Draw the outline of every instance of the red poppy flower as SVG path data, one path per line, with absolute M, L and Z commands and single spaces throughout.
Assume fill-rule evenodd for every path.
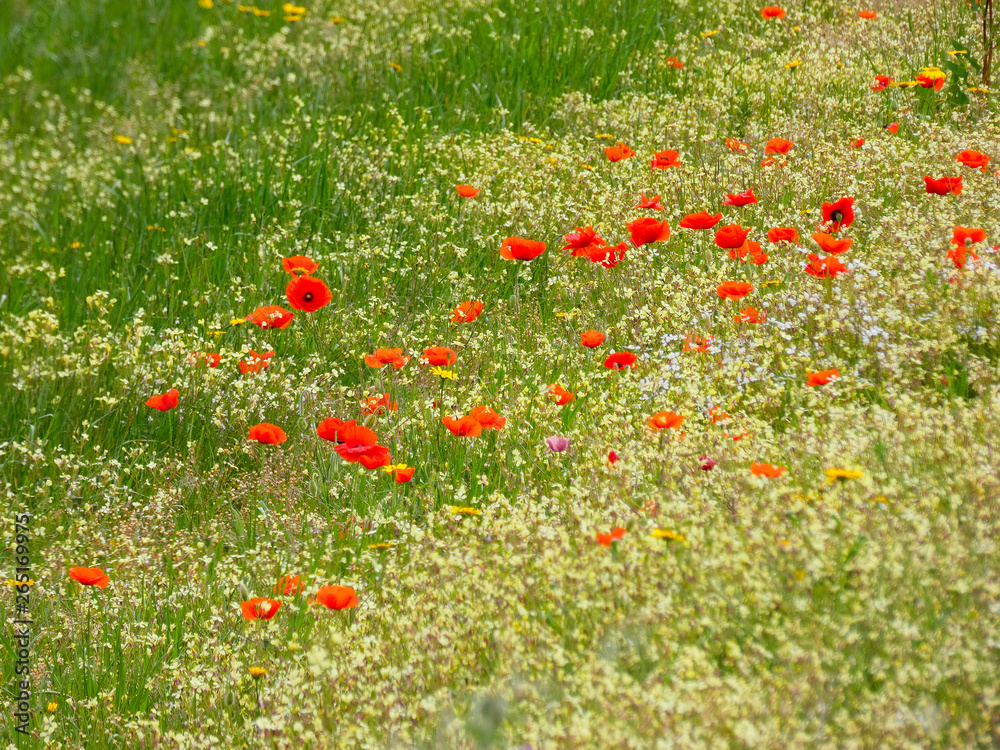
M 836 239 L 827 233 L 817 232 L 812 235 L 812 237 L 822 250 L 833 255 L 840 254 L 849 250 L 853 242 L 853 239 Z
M 302 591 L 305 587 L 301 582 L 300 576 L 296 575 L 285 575 L 280 578 L 274 588 L 272 593 L 287 596 L 291 596 Z
M 518 237 L 508 237 L 503 241 L 500 252 L 501 257 L 507 260 L 516 260 L 531 261 L 546 251 L 546 245 L 544 242 L 529 240 Z
M 839 370 L 835 368 L 831 369 L 809 373 L 807 371 L 807 387 L 813 387 L 825 385 L 834 379 L 839 377 Z
M 672 67 L 679 70 L 684 68 L 686 65 L 675 56 L 671 56 L 666 59 L 665 64 L 670 67 Z
M 294 318 L 294 313 L 276 305 L 270 305 L 262 307 L 256 309 L 251 315 L 247 316 L 247 321 L 264 329 L 284 329 L 288 327 Z
M 766 264 L 769 258 L 767 254 L 763 252 L 760 243 L 749 241 L 745 244 L 749 249 L 750 257 L 751 261 L 756 265 L 760 266 Z
M 832 223 L 829 230 L 832 234 L 852 224 L 855 218 L 853 207 L 854 197 L 843 197 L 837 201 L 832 203 L 823 202 L 822 207 L 822 219 L 824 223 Z
M 275 351 L 269 351 L 263 354 L 259 354 L 253 350 L 249 350 L 249 355 L 250 363 L 243 359 L 239 363 L 239 369 L 242 374 L 250 374 L 259 372 L 269 366 L 269 359 L 275 355 Z
M 241 610 L 244 618 L 250 621 L 259 619 L 266 620 L 270 620 L 275 616 L 282 605 L 282 601 L 264 598 L 254 598 L 247 601 L 241 602 Z
M 635 156 L 635 152 L 625 144 L 623 142 L 619 142 L 615 145 L 604 149 L 604 152 L 609 161 L 616 162 L 621 160 L 633 158 Z
M 709 415 L 713 424 L 722 424 L 724 425 L 728 423 L 731 417 L 728 413 L 723 412 L 720 406 L 716 405 L 709 409 Z
M 672 167 L 679 167 L 683 165 L 679 160 L 679 152 L 672 150 L 659 151 L 654 153 L 654 157 L 651 161 L 651 167 L 654 169 L 668 169 Z
M 753 187 L 741 194 L 727 194 L 727 198 L 723 201 L 723 205 L 730 205 L 740 207 L 759 202 L 753 191 Z
M 637 247 L 647 244 L 667 240 L 670 236 L 670 228 L 667 221 L 659 222 L 656 219 L 647 217 L 638 219 L 627 226 L 631 234 L 633 244 Z
M 729 254 L 730 258 L 739 260 L 745 263 L 748 255 L 756 265 L 764 265 L 770 257 L 763 253 L 760 243 L 748 240 L 738 248 L 730 249 Z
M 607 357 L 604 363 L 605 368 L 610 369 L 621 370 L 627 368 L 636 369 L 637 356 L 634 353 L 622 351 L 611 355 Z
M 764 322 L 767 316 L 765 312 L 760 312 L 755 308 L 751 306 L 743 309 L 740 312 L 735 318 L 735 323 L 743 323 L 756 324 Z
M 257 441 L 263 444 L 268 444 L 277 445 L 283 443 L 287 440 L 287 435 L 281 428 L 269 423 L 264 422 L 251 427 L 248 436 L 248 440 Z
M 368 396 L 362 406 L 362 413 L 369 415 L 381 414 L 388 411 L 395 412 L 398 410 L 398 402 L 390 401 L 388 394 L 381 394 L 377 396 Z
M 943 87 L 946 79 L 944 74 L 938 71 L 939 75 L 930 75 L 926 73 L 921 73 L 914 78 L 922 88 L 932 88 L 936 91 L 940 91 Z
M 481 435 L 483 427 L 479 421 L 471 416 L 465 416 L 458 418 L 447 416 L 440 421 L 455 435 L 462 437 L 476 437 Z
M 718 229 L 715 235 L 715 241 L 716 245 L 723 249 L 728 249 L 737 248 L 743 245 L 753 228 L 744 228 L 737 224 L 725 225 Z
M 336 610 L 351 609 L 357 606 L 358 602 L 355 590 L 351 587 L 343 586 L 324 586 L 318 590 L 315 596 L 315 601 L 329 609 Z
M 461 197 L 471 198 L 477 196 L 480 191 L 468 184 L 459 184 L 455 186 L 458 193 Z
M 767 157 L 761 161 L 761 167 L 764 168 L 772 166 L 777 163 L 779 167 L 783 167 L 787 164 L 787 160 L 782 159 L 779 164 L 774 157 Z
M 144 405 L 160 411 L 168 411 L 178 406 L 179 398 L 179 392 L 175 387 L 166 393 L 153 396 L 146 401 Z
M 627 250 L 627 245 L 623 242 L 618 245 L 613 247 L 597 247 L 591 250 L 588 256 L 592 263 L 599 263 L 606 268 L 614 268 L 622 260 L 623 260 Z
M 956 155 L 956 160 L 964 165 L 974 169 L 979 168 L 985 174 L 991 159 L 987 154 L 973 150 L 965 150 Z
M 449 366 L 454 364 L 457 360 L 457 355 L 455 351 L 447 347 L 439 346 L 435 346 L 423 350 L 423 357 L 427 362 L 425 363 L 434 366 Z
M 365 355 L 364 360 L 367 365 L 374 368 L 379 368 L 390 364 L 396 369 L 400 369 L 409 361 L 410 357 L 402 354 L 402 348 L 393 348 L 391 349 L 376 349 L 373 355 Z
M 718 296 L 722 299 L 732 299 L 737 300 L 743 298 L 753 291 L 753 287 L 750 283 L 744 282 L 727 281 L 717 287 Z
M 800 240 L 797 230 L 793 228 L 784 228 L 776 227 L 768 230 L 768 239 L 773 245 L 782 242 L 786 242 L 798 244 Z
M 869 20 L 877 18 L 877 13 L 873 11 L 865 10 L 861 10 L 863 11 L 859 11 L 858 15 L 860 18 Z
M 207 366 L 211 368 L 216 368 L 220 363 L 222 356 L 218 353 L 202 352 L 192 352 L 188 358 L 192 365 L 197 366 Z
M 983 228 L 968 228 L 960 226 L 955 226 L 952 239 L 953 244 L 966 247 L 972 244 L 985 241 L 987 238 L 987 234 Z
M 660 211 L 664 210 L 663 205 L 659 202 L 661 197 L 660 194 L 648 199 L 645 194 L 641 194 L 640 202 L 634 208 L 638 210 L 653 210 Z
M 316 271 L 319 267 L 319 263 L 314 261 L 307 256 L 299 255 L 282 259 L 282 266 L 284 271 L 294 276 L 305 275 L 310 275 Z
M 469 416 L 478 421 L 484 429 L 500 430 L 505 426 L 507 419 L 499 415 L 491 408 L 487 406 L 477 406 L 470 411 Z
M 578 227 L 572 232 L 565 235 L 565 240 L 567 244 L 561 249 L 565 250 L 572 249 L 572 257 L 579 257 L 585 256 L 596 247 L 601 247 L 607 244 L 604 239 L 600 237 L 592 227 L 588 226 L 582 228 Z
M 612 542 L 620 539 L 625 535 L 626 531 L 624 528 L 618 527 L 613 530 L 609 533 L 597 534 L 597 542 L 603 546 L 611 546 Z
M 687 334 L 682 346 L 682 351 L 686 352 L 690 351 L 702 353 L 711 351 L 712 343 L 715 340 L 713 336 L 703 336 L 696 334 Z
M 557 405 L 562 406 L 575 399 L 575 395 L 567 390 L 559 384 L 554 384 L 549 387 L 549 394 L 554 400 Z
M 890 84 L 894 82 L 894 79 L 888 76 L 882 75 L 876 75 L 874 84 L 869 87 L 873 91 L 881 91 L 886 89 Z
M 762 16 L 766 19 L 781 19 L 785 17 L 786 11 L 778 6 L 768 6 L 761 9 Z
M 103 569 L 99 568 L 73 567 L 69 569 L 68 573 L 71 578 L 86 586 L 96 586 L 103 589 L 107 588 L 110 580 Z
M 329 418 L 324 420 L 318 425 L 317 434 L 322 439 L 332 442 L 341 443 L 345 442 L 344 433 L 345 428 L 349 425 L 356 425 L 356 421 L 352 420 L 346 423 L 338 418 Z
M 927 194 L 946 195 L 950 193 L 957 195 L 961 194 L 963 188 L 962 177 L 944 177 L 936 179 L 926 175 L 924 178 Z
M 947 258 L 951 260 L 957 268 L 961 270 L 965 267 L 967 260 L 967 256 L 970 255 L 977 261 L 980 257 L 972 250 L 967 248 L 963 245 L 956 245 L 951 248 L 947 254 Z
M 406 468 L 399 468 L 395 469 L 391 472 L 395 483 L 407 483 L 411 481 L 415 471 L 415 467 L 408 467 Z
M 338 433 L 343 443 L 337 446 L 335 450 L 342 459 L 350 463 L 361 463 L 365 468 L 373 469 L 390 464 L 390 456 L 387 448 L 377 444 L 377 437 L 374 431 L 364 426 L 351 421 L 345 425 Z
M 683 416 L 672 412 L 662 411 L 654 414 L 648 418 L 647 423 L 649 427 L 655 430 L 672 429 L 676 429 L 680 427 L 684 420 Z
M 851 148 L 856 149 L 861 148 L 866 142 L 864 138 L 859 138 L 851 142 Z
M 454 309 L 453 313 L 452 322 L 459 322 L 468 323 L 473 321 L 480 315 L 484 308 L 484 303 L 477 300 L 471 300 L 462 303 Z
M 313 276 L 300 276 L 291 280 L 286 288 L 286 296 L 290 304 L 294 309 L 309 313 L 314 312 L 329 304 L 332 299 L 332 293 L 325 283 Z
M 680 226 L 683 228 L 698 230 L 712 228 L 721 221 L 722 217 L 721 212 L 713 216 L 705 211 L 699 213 L 686 215 L 680 222 Z
M 748 144 L 732 138 L 726 138 L 726 145 L 732 152 L 741 153 L 748 151 Z
M 831 256 L 821 259 L 817 254 L 810 254 L 808 258 L 810 262 L 805 268 L 805 272 L 818 278 L 834 278 L 838 275 L 848 272 L 848 268 L 836 258 Z
M 764 463 L 751 463 L 751 473 L 755 476 L 769 478 L 778 478 L 787 472 L 787 467 L 777 467 Z
M 772 138 L 767 143 L 765 149 L 765 154 L 775 153 L 783 155 L 786 155 L 793 146 L 793 142 L 782 138 Z
M 595 348 L 604 343 L 606 337 L 604 333 L 593 330 L 586 330 L 581 335 L 581 345 L 590 348 Z
M 885 130 L 889 132 L 894 135 L 898 133 L 899 125 L 895 122 L 885 126 Z
M 620 459 L 616 451 L 614 450 L 610 450 L 607 458 L 607 462 L 610 467 L 614 467 Z

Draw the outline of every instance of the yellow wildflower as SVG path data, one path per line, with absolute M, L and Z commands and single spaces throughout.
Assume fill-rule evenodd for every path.
M 686 537 L 682 534 L 671 531 L 670 530 L 657 528 L 652 531 L 650 535 L 651 536 L 658 539 L 665 539 L 671 541 L 686 541 Z
M 284 3 L 282 6 L 282 11 L 288 15 L 301 16 L 299 17 L 306 15 L 307 9 L 302 6 L 297 6 L 291 3 Z
M 370 549 L 374 550 L 383 549 L 387 549 L 392 547 L 396 545 L 396 541 L 388 541 L 384 542 L 374 543 L 368 545 Z
M 473 507 L 468 507 L 448 506 L 449 512 L 455 515 L 463 515 L 478 516 L 482 514 L 482 511 Z
M 458 378 L 456 374 L 452 371 L 436 366 L 431 369 L 432 374 L 436 375 L 442 379 L 453 380 L 457 380 Z
M 133 143 L 133 140 L 129 137 L 125 135 L 114 135 L 113 140 L 117 143 L 121 145 L 129 145 Z
M 784 68 L 788 69 L 792 69 L 801 65 L 801 61 L 797 58 L 796 59 L 784 65 Z
M 389 65 L 391 68 L 397 72 L 401 72 L 402 70 L 403 69 L 401 65 L 395 62 L 390 62 Z
M 58 708 L 58 704 L 55 702 L 49 702 L 47 706 L 47 710 L 51 713 L 55 712 Z
M 720 30 L 716 29 L 718 30 L 714 30 L 703 32 L 699 35 L 703 38 L 708 38 L 718 34 Z
M 828 482 L 833 482 L 837 480 L 846 480 L 859 478 L 863 476 L 863 472 L 855 470 L 851 470 L 839 468 L 827 468 L 825 472 Z
M 198 0 L 198 4 L 201 8 L 206 9 L 211 9 L 213 6 L 213 0 Z
M 258 679 L 263 676 L 267 674 L 266 669 L 260 667 L 250 667 L 249 670 L 250 675 L 255 679 Z

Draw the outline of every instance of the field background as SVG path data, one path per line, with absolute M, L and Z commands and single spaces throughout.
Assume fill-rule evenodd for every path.
M 974 6 L 953 1 L 786 2 L 787 18 L 766 22 L 757 3 L 668 0 L 401 0 L 310 3 L 292 17 L 276 3 L 86 0 L 0 2 L 0 472 L 11 539 L 14 512 L 31 511 L 34 738 L 15 738 L 10 710 L 0 720 L 7 747 L 1000 748 L 1000 270 L 993 246 L 1000 238 L 1000 112 L 995 95 L 977 91 L 982 49 Z M 364 398 L 387 392 L 399 411 L 365 418 L 398 461 L 417 468 L 409 485 L 343 462 L 314 431 L 325 417 L 358 418 Z M 560 251 L 563 235 L 589 223 L 613 244 L 626 239 L 639 194 L 660 195 L 674 235 L 606 269 Z M 298 253 L 317 260 L 334 302 L 278 332 L 230 323 L 263 305 L 286 304 L 280 259 Z M 802 273 L 822 202 L 854 195 L 858 213 L 847 275 L 824 281 Z M 730 259 L 706 234 L 680 230 L 678 220 L 753 186 L 760 203 L 724 211 L 726 220 L 753 227 L 771 258 L 763 267 Z M 268 593 L 283 574 L 300 574 L 308 587 L 268 622 L 245 622 L 238 602 Z M 439 422 L 482 403 L 508 418 L 504 429 L 473 439 L 453 437 Z M 946 257 L 955 224 L 986 229 L 979 260 L 960 272 Z M 948 72 L 945 89 L 869 90 L 876 73 L 907 81 L 932 64 Z M 325 584 L 353 585 L 361 602 L 353 611 L 318 611 L 306 598 Z M 545 241 L 550 249 L 530 265 L 501 260 L 497 249 L 510 234 Z M 457 350 L 456 380 L 438 379 L 417 361 L 434 344 Z M 400 346 L 414 358 L 401 370 L 367 368 L 364 354 Z M 66 576 L 69 566 L 102 566 L 112 579 L 108 589 L 82 588 Z M 961 196 L 925 195 L 922 176 L 963 175 Z M 279 423 L 290 437 L 281 447 L 247 442 L 250 425 Z M 778 136 L 795 141 L 785 166 L 761 166 L 765 141 Z M 236 366 L 249 349 L 276 352 L 267 370 L 247 377 Z M 683 430 L 651 434 L 645 420 L 659 410 L 683 414 Z M 770 226 L 797 226 L 806 247 L 766 245 Z M 715 287 L 729 279 L 755 284 L 744 303 L 719 300 Z M 172 387 L 181 391 L 177 410 L 152 413 L 145 400 Z M 623 349 L 639 355 L 636 371 L 605 370 L 604 356 Z M 476 322 L 453 324 L 451 310 L 469 298 L 486 303 Z M 680 151 L 683 168 L 652 171 L 648 159 L 663 148 Z M 993 155 L 985 174 L 955 163 L 964 148 Z M 14 684 L 11 627 L 4 628 L 3 690 Z M 602 150 L 620 139 L 638 155 L 611 164 Z M 733 322 L 745 303 L 768 313 L 760 326 Z M 835 368 L 840 380 L 808 389 L 806 372 Z M 789 468 L 774 481 L 750 475 L 753 461 Z M 711 352 L 682 351 L 690 334 L 716 337 Z M 192 367 L 190 353 L 220 352 L 219 368 Z M 579 346 L 586 328 L 609 334 L 602 349 Z M 546 394 L 556 382 L 577 396 L 560 408 Z M 13 621 L 14 589 L 2 587 L 0 615 Z M 594 538 L 620 525 L 627 533 L 609 549 Z M 569 436 L 569 452 L 549 454 L 545 437 Z M 861 471 L 856 480 L 827 481 L 830 467 Z M 458 197 L 457 182 L 482 189 L 474 200 Z M 725 148 L 727 136 L 749 143 L 744 155 Z

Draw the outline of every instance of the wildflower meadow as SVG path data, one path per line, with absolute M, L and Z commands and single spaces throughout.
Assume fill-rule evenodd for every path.
M 254 0 L 4 0 L 0 6 L 0 484 L 4 497 L 0 748 L 226 748 L 769 749 L 1000 748 L 1000 108 L 995 90 L 993 0 L 720 0 Z

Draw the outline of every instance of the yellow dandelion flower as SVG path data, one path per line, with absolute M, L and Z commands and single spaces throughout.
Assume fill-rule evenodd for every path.
M 346 20 L 343 18 L 338 16 L 334 16 L 329 19 L 329 21 L 335 24 L 342 23 Z
M 207 45 L 207 41 L 205 40 L 199 40 L 197 43 L 199 47 L 204 47 Z
M 382 470 L 390 474 L 398 470 L 405 470 L 409 468 L 405 463 L 401 463 L 403 464 L 387 465 L 382 467 Z
M 720 30 L 716 29 L 717 30 L 712 30 L 700 33 L 701 38 L 708 38 L 718 34 Z
M 454 515 L 461 515 L 478 516 L 482 514 L 482 511 L 473 507 L 448 506 L 449 512 Z
M 839 468 L 829 468 L 824 471 L 828 482 L 833 482 L 839 480 L 857 479 L 863 476 L 863 472 L 856 470 L 851 470 Z
M 652 531 L 650 535 L 651 536 L 658 539 L 665 539 L 671 541 L 679 541 L 683 542 L 686 541 L 686 537 L 682 534 L 665 529 L 656 528 Z
M 597 140 L 598 139 L 608 139 L 613 140 L 614 136 L 610 134 L 604 133 L 600 133 L 596 135 Z
M 209 9 L 213 8 L 213 0 L 198 0 L 198 4 L 201 8 L 205 9 Z
M 263 676 L 267 674 L 266 669 L 259 667 L 250 667 L 249 670 L 250 675 L 255 679 L 258 679 Z
M 251 11 L 255 17 L 268 17 L 271 15 L 271 11 L 258 8 L 254 7 L 251 7 Z
M 58 704 L 55 702 L 49 702 L 47 706 L 47 710 L 51 713 L 54 713 L 58 708 Z
M 395 62 L 391 62 L 390 61 L 389 66 L 390 67 L 397 72 L 401 72 L 402 70 L 403 69 L 401 65 Z
M 392 547 L 396 545 L 396 541 L 389 541 L 385 542 L 373 543 L 368 545 L 369 549 L 375 550 L 382 549 L 387 549 Z
M 113 140 L 117 143 L 121 145 L 129 145 L 133 143 L 133 140 L 129 137 L 125 135 L 117 135 L 117 134 L 113 136 Z
M 431 370 L 432 374 L 433 374 L 443 379 L 452 380 L 458 380 L 457 375 L 453 371 L 447 370 L 443 368 L 434 366 Z
M 284 3 L 282 6 L 282 11 L 288 15 L 301 16 L 299 17 L 306 15 L 307 9 L 302 6 L 297 6 L 291 3 Z
M 31 586 L 35 584 L 35 580 L 31 579 L 26 582 L 20 582 L 13 579 L 8 579 L 6 582 L 9 587 L 16 587 L 22 585 L 26 585 Z
M 230 321 L 230 325 L 235 326 L 242 325 L 248 321 L 244 318 L 232 318 Z
M 801 65 L 801 61 L 797 58 L 796 59 L 784 65 L 784 68 L 788 69 L 792 69 Z
M 529 142 L 539 144 L 543 143 L 543 140 L 536 137 L 529 137 L 528 140 Z

